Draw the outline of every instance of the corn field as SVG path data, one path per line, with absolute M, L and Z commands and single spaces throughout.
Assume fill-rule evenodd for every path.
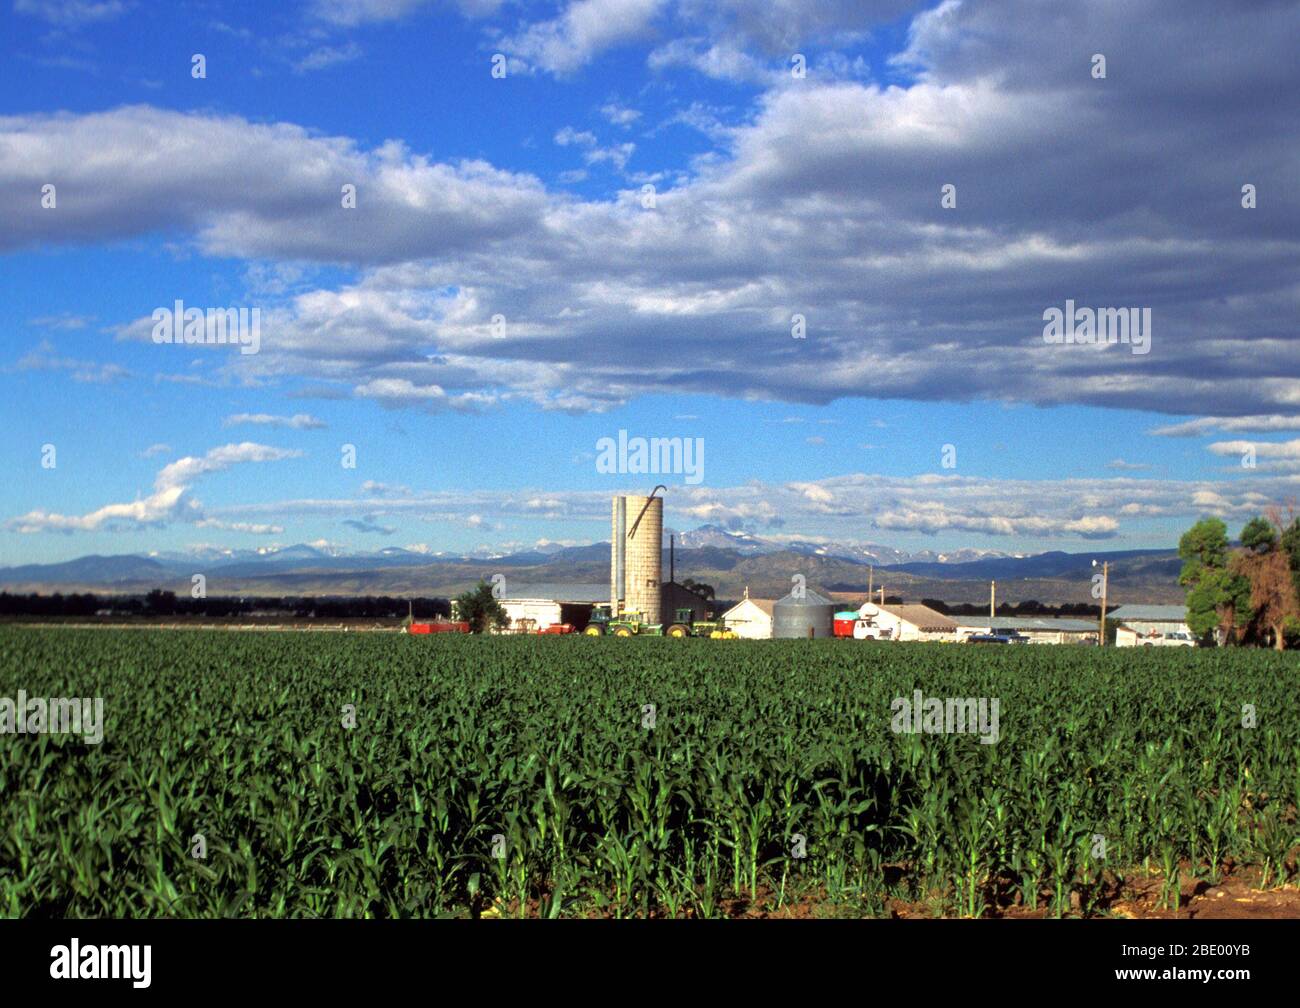
M 1251 651 L 867 644 L 841 641 L 626 640 L 578 638 L 189 633 L 0 628 L 0 697 L 104 697 L 103 741 L 94 745 L 73 734 L 0 734 L 0 913 L 13 917 L 733 916 L 739 907 L 813 902 L 838 914 L 885 915 L 888 899 L 919 900 L 941 915 L 983 916 L 1013 901 L 1058 915 L 1093 914 L 1107 881 L 1140 869 L 1163 874 L 1172 900 L 1185 872 L 1214 881 L 1226 861 L 1259 866 L 1274 884 L 1294 875 L 1300 799 L 1300 680 L 1294 655 Z M 891 703 L 918 690 L 931 697 L 997 697 L 1001 724 L 993 745 L 970 734 L 913 734 L 891 731 Z

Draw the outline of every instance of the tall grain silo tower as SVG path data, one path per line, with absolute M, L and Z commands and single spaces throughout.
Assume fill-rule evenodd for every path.
M 612 503 L 611 579 L 611 611 L 615 613 L 639 612 L 645 623 L 661 623 L 663 498 L 657 496 L 658 491 L 666 488 L 658 485 L 650 496 L 616 496 Z

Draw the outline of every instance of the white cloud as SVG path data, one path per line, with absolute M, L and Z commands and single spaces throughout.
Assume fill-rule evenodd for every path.
M 1300 77 L 1283 40 L 1294 36 L 1295 12 L 1263 6 L 1247 26 L 1227 23 L 1207 95 L 1261 95 L 1240 108 L 1185 93 L 1186 70 L 1175 57 L 1205 24 L 1195 11 L 1171 24 L 1147 1 L 1048 15 L 1037 4 L 1008 0 L 1007 14 L 970 2 L 918 23 L 913 54 L 920 80 L 888 86 L 810 77 L 773 86 L 715 128 L 713 149 L 657 184 L 657 208 L 644 210 L 637 187 L 591 200 L 476 160 L 442 163 L 393 141 L 372 148 L 290 124 L 136 107 L 97 113 L 0 117 L 0 189 L 29 192 L 56 176 L 80 195 L 56 216 L 0 204 L 0 244 L 6 249 L 179 233 L 209 256 L 336 265 L 345 275 L 334 289 L 300 290 L 266 305 L 262 354 L 228 363 L 217 377 L 229 383 L 297 378 L 351 388 L 394 407 L 526 401 L 545 409 L 607 410 L 641 395 L 694 393 L 818 404 L 849 396 L 926 400 L 991 398 L 1215 415 L 1287 416 L 1300 407 L 1300 352 L 1279 321 L 1296 317 L 1300 218 L 1285 200 L 1269 209 L 1267 241 L 1222 191 L 1223 165 L 1288 166 L 1300 151 L 1284 100 Z M 1151 305 L 1156 326 L 1150 355 L 1043 344 L 1041 312 L 1082 290 L 1096 291 L 1104 303 Z M 744 52 L 793 35 L 824 38 L 872 25 L 900 5 L 736 0 L 715 5 L 724 23 L 743 27 Z M 1068 48 L 1092 26 L 1113 59 L 1145 70 L 1120 104 L 1065 59 L 1044 67 L 1041 51 Z M 405 4 L 341 4 L 337 19 L 403 16 Z M 574 146 L 594 163 L 626 168 L 631 147 Z M 339 179 L 355 180 L 361 212 L 340 226 Z M 958 182 L 960 212 L 941 212 L 935 168 Z M 991 178 L 1016 199 L 975 198 L 964 179 Z M 712 26 L 709 4 L 678 4 L 672 16 Z M 1090 142 L 1063 149 L 1058 124 L 1069 121 Z M 791 314 L 806 314 L 811 338 L 790 340 Z M 491 318 L 508 320 L 505 338 L 493 338 Z M 1283 192 L 1289 176 L 1279 167 L 1269 184 Z
M 1149 432 L 1152 436 L 1171 437 L 1188 437 L 1206 434 L 1216 430 L 1224 432 L 1271 432 L 1300 430 L 1300 416 L 1273 414 L 1258 416 L 1221 417 L 1203 417 L 1176 424 L 1157 427 Z
M 262 413 L 255 414 L 241 413 L 228 416 L 223 422 L 224 427 L 246 424 L 305 430 L 306 429 L 325 429 L 327 426 L 325 422 L 309 414 L 300 413 L 289 416 L 274 415 Z
M 36 348 L 21 358 L 15 365 L 17 371 L 44 371 L 65 372 L 77 383 L 105 384 L 129 377 L 131 372 L 116 363 L 106 363 L 60 356 L 50 341 L 42 341 Z
M 643 114 L 638 110 L 627 107 L 615 102 L 611 102 L 604 105 L 600 110 L 603 117 L 612 124 L 624 128 L 631 127 Z
M 558 17 L 551 20 L 532 24 L 500 43 L 503 51 L 551 73 L 568 74 L 583 66 L 608 49 L 646 34 L 652 21 L 665 5 L 665 0 L 571 0 Z
M 103 528 L 113 529 L 164 525 L 179 521 L 222 528 L 234 528 L 204 514 L 202 506 L 188 495 L 190 485 L 201 476 L 224 470 L 241 463 L 273 461 L 298 456 L 302 453 L 247 442 L 214 448 L 202 456 L 188 456 L 164 466 L 156 476 L 153 493 L 129 503 L 109 504 L 82 515 L 65 515 L 37 509 L 9 520 L 5 527 L 19 533 L 94 531 Z
M 349 43 L 341 46 L 318 46 L 293 64 L 294 70 L 300 74 L 335 66 L 354 61 L 362 55 L 361 47 L 354 43 Z
M 128 5 L 122 0 L 14 0 L 14 12 L 40 18 L 61 28 L 77 28 L 96 23 L 116 19 L 126 12 Z
M 1252 452 L 1259 458 L 1286 460 L 1300 460 L 1300 438 L 1284 442 L 1272 442 L 1237 440 L 1210 443 L 1206 448 L 1211 453 L 1222 456 L 1240 456 Z

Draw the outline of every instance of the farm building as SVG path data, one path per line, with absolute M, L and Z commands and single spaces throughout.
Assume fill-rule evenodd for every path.
M 570 623 L 579 628 L 586 626 L 594 604 L 609 602 L 609 585 L 600 583 L 547 583 L 522 586 L 507 585 L 510 595 L 499 600 L 511 621 L 509 629 L 517 632 L 542 629 L 553 624 Z
M 1154 638 L 1174 633 L 1192 635 L 1186 622 L 1187 612 L 1185 605 L 1122 605 L 1107 614 L 1107 619 L 1119 624 L 1116 635 L 1116 646 L 1138 646 L 1143 638 Z
M 594 604 L 609 604 L 610 586 L 600 583 L 547 583 L 530 585 L 507 585 L 510 595 L 499 600 L 511 621 L 509 629 L 516 632 L 541 629 L 559 623 L 568 623 L 580 630 L 588 624 Z M 661 586 L 661 614 L 671 622 L 677 608 L 691 608 L 695 619 L 705 619 L 711 610 L 709 601 L 679 584 L 667 583 Z
M 767 639 L 772 637 L 775 600 L 750 598 L 746 587 L 744 599 L 721 615 L 723 621 L 738 637 L 752 639 Z
M 719 608 L 713 600 L 704 598 L 692 590 L 674 582 L 668 582 L 661 585 L 661 612 L 663 621 L 667 624 L 675 621 L 677 609 L 688 608 L 692 610 L 692 618 L 696 620 L 708 619 Z
M 882 630 L 882 639 L 907 641 L 912 640 L 954 640 L 959 626 L 954 620 L 926 606 L 918 604 L 880 604 L 868 601 L 858 609 L 859 617 L 873 620 Z
M 1016 632 L 1028 638 L 1031 643 L 1070 644 L 1097 642 L 1098 627 L 1095 622 L 1086 619 L 1030 616 L 996 617 L 991 619 L 987 617 L 962 616 L 956 618 L 958 622 L 957 634 L 962 638 L 970 635 L 1005 632 Z

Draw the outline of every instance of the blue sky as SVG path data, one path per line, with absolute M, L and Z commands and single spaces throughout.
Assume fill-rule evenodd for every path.
M 325 543 L 356 550 L 398 546 L 454 551 L 605 538 L 609 495 L 667 483 L 668 526 L 718 524 L 768 537 L 885 543 L 907 549 L 1077 550 L 1168 546 L 1199 515 L 1220 514 L 1234 530 L 1252 514 L 1300 494 L 1298 171 L 1296 5 L 1257 5 L 1225 26 L 1211 3 L 1086 3 L 1052 16 L 1036 4 L 878 0 L 564 0 L 558 3 L 392 0 L 152 5 L 128 0 L 4 0 L 0 22 L 0 454 L 0 563 L 51 562 L 85 554 Z M 151 313 L 178 300 L 204 308 L 254 306 L 262 313 L 260 352 L 153 343 Z M 1042 312 L 1069 299 L 1082 306 L 1151 308 L 1151 350 L 1045 343 Z M 597 472 L 596 441 L 619 434 L 704 439 L 704 480 Z M 340 466 L 342 445 L 356 446 L 357 468 Z M 357 186 L 356 208 L 341 207 L 342 185 Z M 794 315 L 807 319 L 806 338 L 791 338 Z

